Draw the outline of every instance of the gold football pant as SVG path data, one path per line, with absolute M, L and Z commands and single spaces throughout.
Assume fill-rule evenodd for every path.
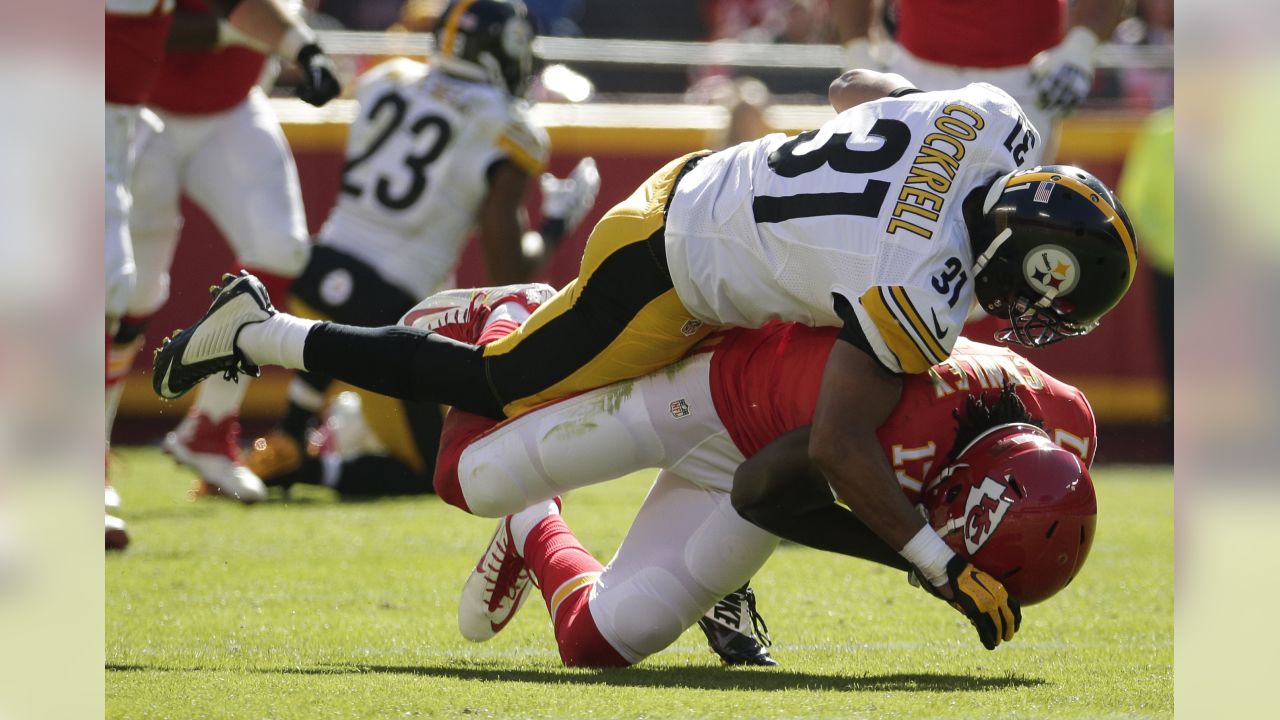
M 520 414 L 543 402 L 646 374 L 676 361 L 714 329 L 691 316 L 674 291 L 666 263 L 664 229 L 666 208 L 673 189 L 689 161 L 705 153 L 693 153 L 670 162 L 602 217 L 587 240 L 578 277 L 536 310 L 519 330 L 484 347 L 485 373 L 508 418 Z

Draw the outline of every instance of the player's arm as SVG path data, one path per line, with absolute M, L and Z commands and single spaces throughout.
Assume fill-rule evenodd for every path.
M 1029 65 L 1036 85 L 1039 106 L 1060 116 L 1067 114 L 1085 99 L 1091 86 L 1094 72 L 1094 55 L 1098 46 L 1112 35 L 1121 18 L 1126 4 L 1125 0 L 1076 0 L 1072 7 L 1068 31 L 1060 43 L 1037 54 Z
M 230 28 L 243 34 L 249 41 L 240 44 L 257 43 L 297 62 L 303 80 L 298 90 L 298 97 L 311 105 L 322 106 L 342 92 L 332 63 L 317 43 L 315 34 L 302 19 L 291 13 L 277 0 L 239 0 L 228 14 Z
M 871 39 L 871 32 L 877 3 L 873 0 L 832 0 L 830 14 L 835 23 L 838 39 L 845 49 L 845 68 L 874 68 L 883 66 L 875 56 Z
M 831 83 L 828 94 L 830 103 L 837 113 L 858 105 L 894 95 L 899 95 L 915 89 L 912 83 L 902 76 L 894 73 L 887 73 L 865 69 L 852 69 L 845 72 Z
M 509 160 L 499 160 L 488 171 L 489 187 L 479 209 L 478 226 L 483 255 L 491 282 L 497 286 L 526 281 L 531 277 L 542 259 L 541 255 L 526 255 L 522 250 L 522 237 L 527 224 L 524 207 L 524 200 L 530 177 L 520 166 Z
M 492 281 L 498 285 L 527 281 L 559 242 L 576 228 L 594 202 L 601 183 L 593 158 L 583 158 L 568 177 L 562 179 L 543 172 L 540 177 L 543 222 L 537 231 L 529 230 L 523 202 L 530 174 L 542 165 L 520 153 L 516 153 L 492 163 L 487 174 L 489 189 L 481 205 L 478 223 L 486 261 Z
M 1009 597 L 1002 584 L 955 554 L 915 510 L 902 493 L 875 432 L 889 418 L 899 398 L 903 382 L 877 354 L 847 302 L 836 303 L 848 319 L 828 358 L 815 410 L 808 449 L 810 457 L 839 498 L 873 532 L 916 568 L 926 588 L 964 614 L 974 624 L 985 647 L 992 650 L 1003 640 L 1011 640 L 1022 619 L 1017 601 Z
M 813 548 L 868 560 L 901 570 L 911 569 L 905 559 L 876 535 L 849 510 L 838 503 L 825 477 L 809 457 L 810 428 L 804 427 L 780 436 L 741 465 L 735 473 L 731 497 L 734 508 L 745 519 L 763 529 L 785 539 Z
M 1072 5 L 1070 16 L 1070 28 L 1081 27 L 1089 29 L 1099 41 L 1109 39 L 1119 23 L 1124 11 L 1126 0 L 1076 0 Z

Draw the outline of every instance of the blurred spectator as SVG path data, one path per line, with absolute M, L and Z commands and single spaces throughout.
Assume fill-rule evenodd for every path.
M 545 35 L 567 37 L 576 37 L 581 35 L 582 31 L 577 22 L 583 11 L 585 0 L 525 0 L 530 13 L 537 22 L 539 33 Z
M 397 20 L 401 12 L 401 7 L 405 4 L 405 0 L 320 0 L 315 6 L 315 10 L 336 19 L 345 27 L 352 30 L 385 30 Z
M 1174 22 L 1173 0 L 1139 0 L 1135 16 L 1127 19 L 1118 26 L 1112 40 L 1119 45 L 1136 46 L 1172 46 L 1174 42 Z M 1115 96 L 1121 97 L 1127 107 L 1139 109 L 1156 109 L 1170 106 L 1173 101 L 1173 72 L 1167 68 L 1130 67 L 1116 70 L 1118 88 Z
M 390 25 L 388 29 L 395 32 L 429 32 L 433 29 L 438 18 L 447 4 L 447 0 L 408 0 L 403 6 L 395 22 Z
M 702 0 L 702 10 L 708 29 L 708 40 L 730 39 L 745 42 L 776 43 L 829 43 L 835 41 L 834 29 L 829 22 L 828 3 L 823 0 Z
M 1175 239 L 1174 216 L 1174 118 L 1172 108 L 1165 108 L 1150 115 L 1128 153 L 1117 189 L 1133 224 L 1144 255 L 1153 272 L 1153 304 L 1165 378 L 1168 419 L 1172 421 L 1173 405 L 1174 336 L 1174 257 Z
M 896 0 L 896 44 L 876 41 L 871 31 L 881 0 L 832 0 L 831 12 L 847 54 L 846 68 L 889 68 L 926 90 L 950 89 L 983 80 L 1001 88 L 1016 99 L 1041 136 L 1042 142 L 1027 155 L 1027 163 L 1050 162 L 1054 122 L 1067 114 L 1087 95 L 1093 79 L 1093 54 L 1098 44 L 1113 34 L 1127 0 L 1074 0 L 1068 13 L 1066 0 Z
M 616 38 L 679 41 L 705 40 L 706 31 L 702 17 L 689 0 L 647 0 L 641 3 L 630 0 L 593 0 L 585 4 L 578 23 L 583 36 L 595 38 Z M 591 78 L 600 92 L 648 92 L 683 93 L 689 85 L 689 74 L 686 68 L 678 66 L 621 66 L 601 64 L 592 68 Z
M 685 96 L 687 101 L 698 104 L 716 104 L 727 110 L 727 123 L 719 135 L 709 146 L 716 148 L 723 148 L 761 137 L 775 131 L 765 120 L 765 113 L 772 103 L 769 89 L 758 79 L 747 77 L 732 79 L 722 76 L 711 76 L 694 85 Z

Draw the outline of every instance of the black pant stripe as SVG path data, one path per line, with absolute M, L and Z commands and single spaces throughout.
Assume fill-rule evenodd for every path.
M 623 246 L 608 256 L 584 281 L 577 301 L 567 310 L 524 338 L 507 353 L 486 357 L 487 374 L 502 404 L 534 395 L 562 381 L 584 366 L 608 347 L 646 305 L 673 288 L 669 274 L 655 262 L 655 248 L 663 246 L 664 236 L 661 228 L 649 238 Z

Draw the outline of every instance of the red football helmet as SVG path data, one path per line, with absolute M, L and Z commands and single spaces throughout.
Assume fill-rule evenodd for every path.
M 1024 606 L 1041 602 L 1067 586 L 1083 566 L 1093 542 L 1097 511 L 1096 495 L 1087 469 L 1075 454 L 1056 445 L 1041 428 L 1022 423 L 998 425 L 975 438 L 924 491 L 923 502 L 929 523 L 957 553 L 1000 581 Z

